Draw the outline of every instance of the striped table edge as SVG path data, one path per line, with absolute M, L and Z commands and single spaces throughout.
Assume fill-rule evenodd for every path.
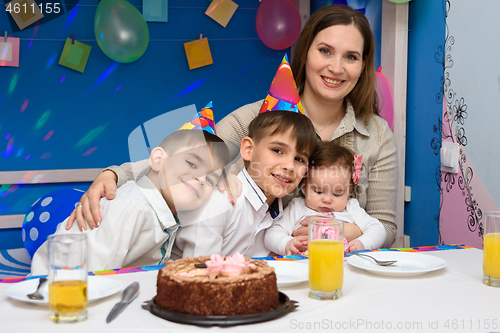
M 453 244 L 449 245 L 441 245 L 405 248 L 376 249 L 357 251 L 358 253 L 369 252 L 396 251 L 405 252 L 425 252 L 462 249 L 471 249 L 472 247 L 461 244 Z M 89 276 L 102 276 L 149 271 L 156 271 L 165 266 L 163 265 L 151 265 L 153 266 L 131 267 L 123 268 L 89 272 Z M 307 256 L 299 255 L 292 255 L 290 256 L 281 256 L 259 257 L 252 259 L 267 260 L 292 261 L 307 259 Z M 38 278 L 43 276 L 21 276 L 17 277 L 6 278 L 0 279 L 0 283 L 15 283 L 30 279 Z M 350 256 L 350 254 L 346 252 L 345 256 Z

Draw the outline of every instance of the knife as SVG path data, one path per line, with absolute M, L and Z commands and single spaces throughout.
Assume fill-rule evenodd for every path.
M 126 287 L 123 292 L 123 296 L 121 301 L 115 304 L 106 319 L 107 324 L 108 323 L 110 322 L 114 319 L 137 297 L 139 290 L 139 283 L 137 282 L 133 282 L 133 283 Z

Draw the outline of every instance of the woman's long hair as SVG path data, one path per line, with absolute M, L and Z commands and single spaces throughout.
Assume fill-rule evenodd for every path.
M 361 13 L 345 5 L 329 5 L 318 9 L 309 19 L 306 23 L 297 41 L 292 61 L 291 66 L 295 81 L 300 93 L 302 93 L 306 77 L 306 70 L 305 70 L 307 55 L 315 36 L 322 30 L 334 25 L 353 25 L 358 28 L 364 40 L 363 57 L 365 65 L 356 85 L 351 92 L 347 96 L 351 102 L 354 108 L 356 117 L 361 117 L 367 125 L 372 114 L 379 115 L 378 98 L 375 88 L 375 40 L 369 23 L 366 17 Z

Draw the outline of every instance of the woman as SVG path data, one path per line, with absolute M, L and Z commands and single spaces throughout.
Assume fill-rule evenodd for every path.
M 298 38 L 291 66 L 305 112 L 315 126 L 319 139 L 326 141 L 335 141 L 362 156 L 363 163 L 360 180 L 355 191 L 360 205 L 369 214 L 382 222 L 387 234 L 383 247 L 389 247 L 394 243 L 396 230 L 395 215 L 398 171 L 396 143 L 393 135 L 386 121 L 378 116 L 378 101 L 375 89 L 375 66 L 374 62 L 375 42 L 369 23 L 364 15 L 348 6 L 338 5 L 329 5 L 321 8 L 314 13 L 307 22 Z M 105 172 L 100 175 L 82 198 L 83 209 L 75 209 L 70 220 L 78 216 L 80 226 L 84 215 L 90 227 L 97 226 L 100 219 L 98 200 L 101 196 L 114 197 L 117 180 L 119 185 L 124 183 L 129 178 L 121 168 L 112 168 L 116 175 L 112 172 Z M 238 154 L 241 139 L 247 135 L 249 124 L 259 111 L 263 101 L 259 101 L 241 107 L 224 118 L 216 125 L 217 133 L 228 144 L 233 158 Z M 295 235 L 302 234 L 307 231 L 296 231 Z M 125 165 L 125 169 L 130 169 L 130 165 Z

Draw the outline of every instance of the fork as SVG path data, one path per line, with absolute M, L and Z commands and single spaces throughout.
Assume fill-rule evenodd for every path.
M 43 277 L 39 279 L 39 283 L 37 288 L 35 292 L 33 293 L 27 294 L 27 297 L 33 300 L 41 300 L 45 297 L 40 293 L 40 289 L 42 286 L 47 281 L 47 277 Z
M 355 255 L 359 256 L 366 257 L 370 258 L 375 261 L 376 264 L 383 266 L 388 266 L 393 264 L 397 262 L 397 260 L 388 260 L 386 261 L 382 260 L 378 260 L 368 255 L 359 253 L 351 253 L 351 255 Z

